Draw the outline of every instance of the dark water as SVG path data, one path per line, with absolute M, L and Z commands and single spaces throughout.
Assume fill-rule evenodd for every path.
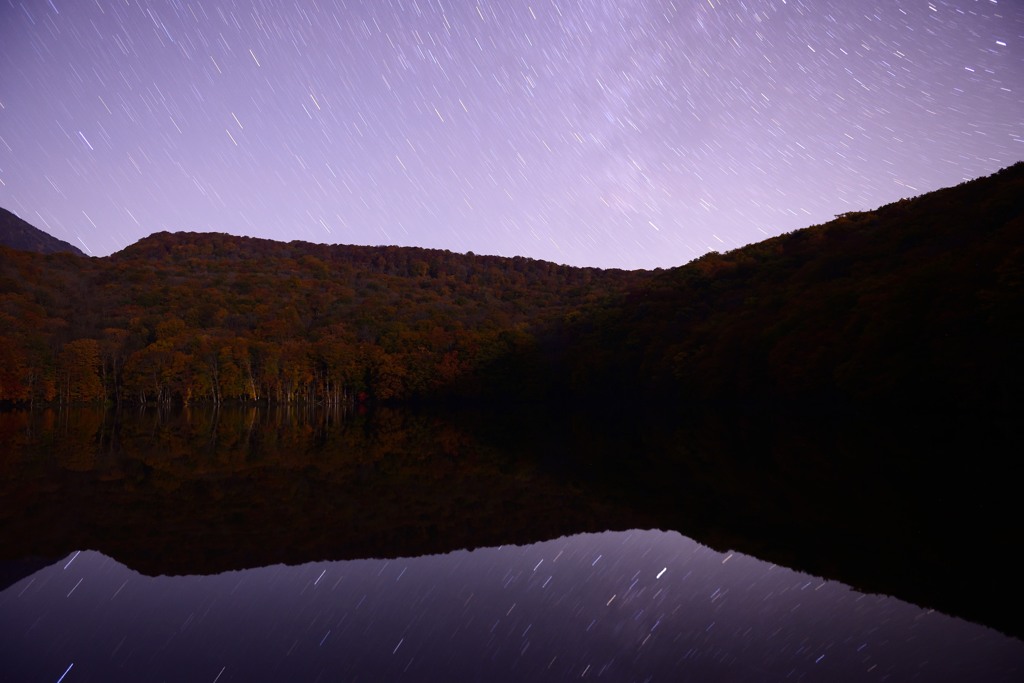
M 715 552 L 673 532 L 631 531 L 574 536 L 540 543 L 413 558 L 281 565 L 205 576 L 145 577 L 94 551 L 77 552 L 0 592 L 0 656 L 7 681 L 90 681 L 523 681 L 601 680 L 618 681 L 766 681 L 1018 681 L 1024 674 L 1024 643 L 989 630 L 887 597 L 857 593 L 846 586 L 774 566 L 741 554 Z
M 0 412 L 0 681 L 403 680 L 1024 680 L 1024 643 L 978 623 L 1020 636 L 1020 586 L 1011 563 L 985 561 L 1021 535 L 1020 515 L 1008 494 L 1014 479 L 998 470 L 1006 452 L 986 443 L 993 431 L 948 427 L 929 441 L 918 426 L 893 432 L 886 425 L 716 418 L 612 416 L 600 421 L 569 415 L 454 416 L 379 409 L 367 415 L 313 408 Z M 970 455 L 949 467 L 941 448 Z

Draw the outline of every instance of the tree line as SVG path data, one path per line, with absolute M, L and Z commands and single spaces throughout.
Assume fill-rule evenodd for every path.
M 106 259 L 37 254 L 0 248 L 0 401 L 9 403 L 60 402 L 174 403 L 242 401 L 343 403 L 364 400 L 404 400 L 472 389 L 472 369 L 537 343 L 536 328 L 589 306 L 646 277 L 646 273 L 576 268 L 518 257 L 504 258 L 413 248 L 335 246 L 278 242 L 218 234 L 158 233 Z
M 712 252 L 677 269 L 628 271 L 568 267 L 519 257 L 507 258 L 414 248 L 334 246 L 279 242 L 217 234 L 157 233 L 106 259 L 0 249 L 0 401 L 7 403 L 61 402 L 174 403 L 242 401 L 343 403 L 357 401 L 459 400 L 624 403 L 646 401 L 699 404 L 793 401 L 871 404 L 921 402 L 1003 408 L 1021 403 L 1024 337 L 1024 169 L 1024 162 L 990 176 L 869 211 L 842 214 L 834 220 L 722 254 Z

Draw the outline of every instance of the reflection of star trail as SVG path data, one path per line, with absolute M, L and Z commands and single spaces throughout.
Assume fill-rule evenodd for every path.
M 519 254 L 580 265 L 643 267 L 679 265 L 711 249 L 724 249 L 995 171 L 1021 158 L 1024 8 L 1020 3 L 895 0 L 870 6 L 835 0 L 657 0 L 355 1 L 345 2 L 222 0 L 212 3 L 25 0 L 0 11 L 0 204 L 56 236 L 104 255 L 157 230 L 213 230 L 277 238 L 364 244 L 394 243 L 508 255 Z
M 52 662 L 74 661 L 74 675 L 95 680 L 143 680 L 155 674 L 166 680 L 264 680 L 272 670 L 274 679 L 391 680 L 563 680 L 584 675 L 619 680 L 778 680 L 815 673 L 824 680 L 863 680 L 868 671 L 883 672 L 893 679 L 1018 680 L 1024 656 L 1021 643 L 990 630 L 884 597 L 858 594 L 848 588 L 736 554 L 722 555 L 671 532 L 634 531 L 570 537 L 534 544 L 393 561 L 318 562 L 294 567 L 277 566 L 208 576 L 143 577 L 92 550 L 83 552 L 67 570 L 65 559 L 0 592 L 0 619 L 7 635 L 1 660 L 14 680 L 56 680 Z

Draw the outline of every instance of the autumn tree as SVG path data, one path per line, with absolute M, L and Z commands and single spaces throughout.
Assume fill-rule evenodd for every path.
M 99 401 L 105 398 L 104 388 L 100 376 L 101 367 L 99 342 L 94 339 L 78 339 L 65 344 L 58 355 L 58 390 L 62 401 L 73 402 Z
M 0 336 L 0 401 L 21 402 L 31 400 L 29 380 L 31 371 L 25 354 L 19 347 L 15 340 L 5 336 Z

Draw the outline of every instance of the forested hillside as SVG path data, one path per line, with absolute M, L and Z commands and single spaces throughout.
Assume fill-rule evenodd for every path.
M 0 399 L 7 402 L 116 400 L 121 402 L 262 401 L 324 401 L 407 399 L 445 393 L 449 386 L 474 387 L 469 370 L 536 343 L 532 330 L 642 281 L 649 274 L 567 267 L 525 258 L 505 258 L 413 248 L 332 246 L 277 242 L 218 234 L 158 233 L 108 258 L 90 259 L 63 254 L 45 255 L 0 248 Z
M 1001 409 L 1022 404 L 1024 329 L 1024 162 L 993 175 L 866 212 L 844 214 L 833 220 L 724 254 L 712 253 L 681 267 L 658 273 L 554 336 L 543 373 L 554 391 L 597 400 L 773 403 L 783 401 L 913 407 L 920 405 Z
M 1024 162 L 982 179 L 804 229 L 724 254 L 712 253 L 674 270 L 649 272 L 573 268 L 524 258 L 506 258 L 413 248 L 333 246 L 280 242 L 207 233 L 158 233 L 106 259 L 29 253 L 0 247 L 0 401 L 114 402 L 431 400 L 450 399 L 537 401 L 830 401 L 880 403 L 923 400 L 961 405 L 1008 406 L 1020 401 L 1024 336 Z

